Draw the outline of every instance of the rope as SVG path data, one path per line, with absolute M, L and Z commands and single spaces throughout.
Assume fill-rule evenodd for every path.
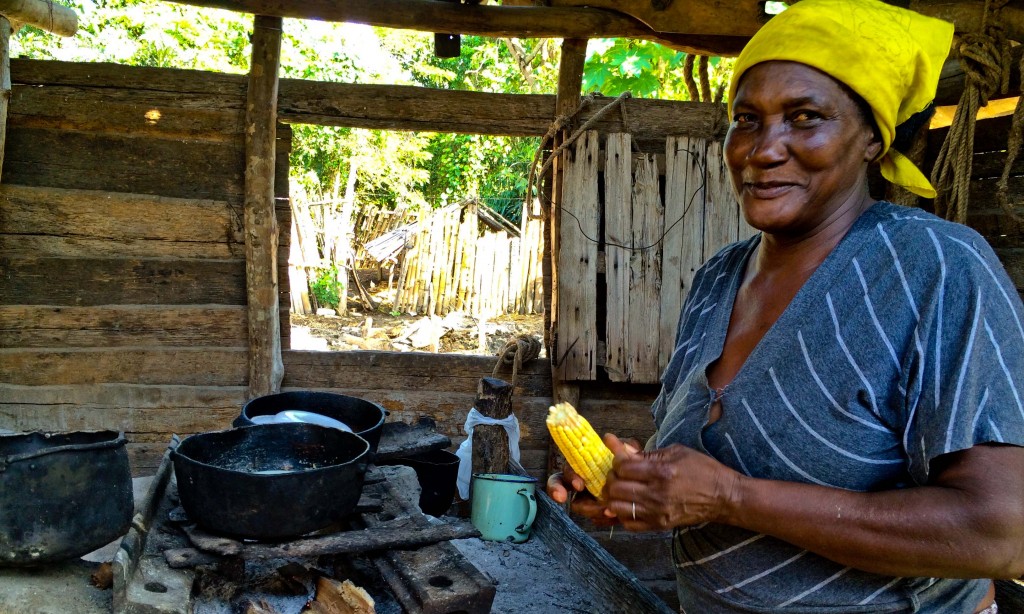
M 1003 211 L 1014 220 L 1019 223 L 1024 223 L 1024 217 L 1018 214 L 1013 206 L 1009 201 L 1008 193 L 1009 187 L 1009 177 L 1021 147 L 1024 142 L 1024 81 L 1021 85 L 1022 96 L 1017 101 L 1012 118 L 1012 126 L 1008 139 L 1007 156 L 1001 176 L 997 183 L 997 201 Z M 1024 58 L 1022 58 L 1020 68 L 1024 72 Z
M 512 369 L 511 383 L 514 388 L 518 373 L 523 363 L 539 357 L 542 344 L 539 339 L 531 335 L 519 335 L 513 339 L 509 340 L 498 354 L 499 358 L 492 372 L 492 377 L 496 376 L 500 368 L 504 365 L 511 365 Z
M 599 121 L 606 115 L 631 97 L 631 92 L 627 91 L 621 94 L 597 112 L 581 126 L 576 130 L 560 145 L 552 151 L 538 171 L 537 165 L 547 144 L 557 133 L 563 129 L 587 106 L 596 98 L 597 94 L 589 94 L 581 99 L 581 103 L 575 111 L 564 116 L 560 116 L 555 119 L 542 139 L 531 164 L 528 177 L 527 198 L 532 198 L 537 179 L 544 174 L 561 152 L 569 147 L 593 125 Z M 542 218 L 543 214 L 534 217 L 531 212 L 528 219 L 537 219 Z
M 701 91 L 701 102 L 712 102 L 712 95 L 709 74 L 709 58 L 703 55 L 699 57 L 698 69 Z
M 684 61 L 683 73 L 685 84 L 688 94 L 689 100 L 696 102 L 700 102 L 700 93 L 693 76 L 694 62 L 695 56 L 688 53 Z
M 966 223 L 974 143 L 975 124 L 978 111 L 997 90 L 1004 93 L 1008 90 L 1009 44 L 998 18 L 998 13 L 1007 0 L 986 0 L 982 25 L 979 32 L 962 35 L 958 40 L 957 49 L 965 76 L 966 86 L 956 109 L 953 120 L 932 172 L 931 181 L 936 190 L 935 213 L 944 218 L 962 223 Z M 991 13 L 993 24 L 988 22 Z

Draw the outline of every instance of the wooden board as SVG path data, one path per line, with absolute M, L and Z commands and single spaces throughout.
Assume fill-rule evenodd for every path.
M 242 261 L 221 260 L 146 259 L 60 258 L 0 256 L 0 305 L 100 305 L 123 304 L 245 304 L 245 271 Z
M 724 246 L 737 240 L 739 225 L 738 207 L 731 186 L 731 179 L 722 156 L 722 143 L 713 141 L 708 144 L 707 153 L 707 178 L 703 259 L 708 260 Z
M 661 284 L 661 264 L 662 250 L 660 241 L 664 228 L 664 207 L 660 192 L 656 163 L 651 155 L 642 155 L 637 161 L 633 184 L 632 211 L 632 249 L 630 258 L 629 305 L 627 320 L 628 351 L 626 364 L 629 381 L 637 383 L 658 383 L 661 370 L 659 363 L 660 341 L 660 329 L 652 324 L 659 312 Z
M 244 348 L 247 344 L 246 311 L 243 306 L 223 306 L 207 305 L 185 306 L 139 305 L 82 307 L 64 306 L 9 305 L 0 307 L 0 348 L 116 347 L 133 346 L 166 347 L 171 346 Z
M 768 18 L 760 4 L 755 0 L 718 0 L 714 2 L 664 2 L 656 3 L 649 0 L 554 0 L 550 3 L 555 6 L 582 6 L 609 9 L 634 17 L 655 31 L 687 34 L 747 37 L 753 36 Z
M 178 199 L 147 195 L 75 190 L 5 184 L 0 189 L 0 247 L 5 252 L 20 252 L 24 254 L 106 258 L 161 257 L 236 259 L 244 256 L 244 239 L 241 226 L 242 208 L 226 201 Z
M 596 310 L 597 242 L 600 219 L 600 204 L 598 200 L 598 132 L 588 130 L 565 155 L 564 185 L 560 210 L 561 220 L 558 259 L 558 334 L 556 354 L 556 369 L 560 380 L 592 380 L 596 378 Z
M 41 386 L 59 384 L 131 383 L 206 386 L 238 386 L 247 384 L 247 351 L 243 349 L 199 348 L 118 348 L 115 352 L 105 348 L 57 349 L 0 349 L 0 382 L 30 386 Z
M 606 163 L 604 169 L 605 188 L 604 193 L 605 226 L 606 334 L 606 348 L 605 369 L 611 381 L 628 381 L 627 363 L 629 348 L 628 335 L 630 268 L 631 247 L 633 246 L 632 226 L 632 156 L 630 134 L 609 134 L 606 143 Z

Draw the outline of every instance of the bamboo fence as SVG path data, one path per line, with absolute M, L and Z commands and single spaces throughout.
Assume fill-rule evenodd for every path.
M 542 220 L 524 214 L 518 237 L 504 230 L 494 232 L 486 226 L 482 227 L 475 202 L 420 213 L 412 238 L 412 246 L 406 254 L 397 286 L 394 304 L 397 310 L 433 315 L 444 315 L 453 311 L 462 311 L 484 318 L 509 313 L 530 314 L 541 313 L 543 306 L 541 263 L 543 245 Z

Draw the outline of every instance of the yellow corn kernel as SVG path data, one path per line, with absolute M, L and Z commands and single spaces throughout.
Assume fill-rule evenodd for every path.
M 584 417 L 580 416 L 569 403 L 560 403 L 550 408 L 546 423 L 553 440 L 567 460 L 574 471 L 583 478 L 586 488 L 596 497 L 600 497 L 606 480 L 607 473 L 611 470 L 613 455 Z

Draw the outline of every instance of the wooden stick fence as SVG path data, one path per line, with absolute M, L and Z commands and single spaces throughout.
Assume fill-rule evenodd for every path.
M 482 230 L 475 203 L 465 205 L 454 205 L 420 214 L 413 236 L 413 245 L 406 254 L 399 280 L 394 304 L 396 309 L 431 315 L 443 315 L 456 310 L 466 311 L 477 317 L 489 317 L 509 313 L 531 314 L 540 313 L 543 303 L 541 261 L 543 245 L 542 220 L 524 214 L 519 237 L 510 236 L 506 231 Z M 533 203 L 532 210 L 539 214 L 539 204 Z

